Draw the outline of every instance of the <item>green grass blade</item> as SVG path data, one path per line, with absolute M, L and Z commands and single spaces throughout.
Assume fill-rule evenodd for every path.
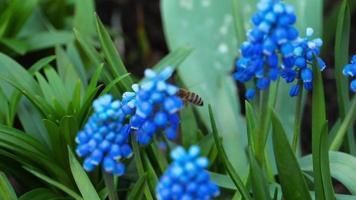
M 115 85 L 119 83 L 125 79 L 130 78 L 130 73 L 126 73 L 128 74 L 125 74 L 116 78 L 112 81 L 103 89 L 102 94 L 105 94 L 110 92 Z
M 30 101 L 35 105 L 44 116 L 50 116 L 53 111 L 52 109 L 42 98 L 43 95 L 38 84 L 33 78 L 30 73 L 27 72 L 22 66 L 17 63 L 12 59 L 6 55 L 0 53 L 0 79 L 3 79 L 17 89 L 26 96 L 27 96 Z
M 198 139 L 198 127 L 194 113 L 193 108 L 193 107 L 188 105 L 185 109 L 182 110 L 180 114 L 181 118 L 181 130 L 183 134 L 182 135 L 182 139 L 183 145 L 184 147 L 188 147 L 192 145 L 197 143 Z
M 129 193 L 127 199 L 142 199 L 143 192 L 142 194 L 142 192 L 144 189 L 147 177 L 146 173 L 145 175 L 144 173 L 137 181 L 133 187 L 131 188 Z
M 4 173 L 0 171 L 0 199 L 9 200 L 16 200 L 17 198 L 16 194 L 11 184 Z
M 24 1 L 20 0 L 13 0 L 11 1 L 10 1 L 6 10 L 2 14 L 0 17 L 0 21 L 2 22 L 0 26 L 0 37 L 9 36 L 16 36 L 16 35 L 21 29 L 29 17 L 32 13 L 34 9 L 39 2 L 39 0 L 28 0 Z
M 133 149 L 134 157 L 135 162 L 137 171 L 139 177 L 146 175 L 145 169 L 143 163 L 141 155 L 142 155 L 140 151 L 139 147 L 134 137 L 131 137 L 131 141 Z M 155 195 L 152 194 L 149 187 L 147 182 L 145 182 L 144 185 L 143 193 L 144 193 L 147 200 L 153 200 Z
M 56 59 L 56 56 L 54 55 L 46 57 L 45 57 L 39 60 L 28 69 L 28 71 L 30 74 L 34 74 L 34 73 L 39 71 L 43 68 L 50 64 L 50 63 Z
M 314 58 L 313 69 L 313 82 L 312 105 L 312 143 L 313 165 L 313 169 L 315 176 L 315 185 L 316 199 L 334 199 L 333 190 L 331 183 L 330 172 L 328 170 L 329 162 L 328 164 L 327 143 L 327 126 L 325 102 L 324 89 L 320 69 L 315 59 Z
M 51 178 L 36 171 L 25 167 L 24 168 L 35 176 L 50 184 L 66 193 L 67 194 L 72 197 L 76 200 L 83 200 L 83 198 L 79 196 L 76 192 L 67 187 L 63 184 L 55 180 L 51 179 Z
M 95 29 L 95 19 L 93 15 L 95 11 L 95 2 L 92 0 L 77 1 L 79 0 L 75 1 L 75 12 L 73 22 L 74 27 L 82 33 L 92 36 L 96 34 Z
M 246 118 L 247 126 L 247 130 L 248 138 L 249 148 L 251 148 L 253 153 L 255 153 L 255 146 L 256 134 L 255 130 L 256 126 L 255 118 L 253 108 L 249 102 L 247 101 L 245 101 Z
M 193 48 L 186 46 L 182 46 L 172 51 L 166 56 L 162 59 L 153 67 L 154 71 L 158 72 L 162 71 L 164 67 L 170 66 L 174 68 L 175 69 L 193 52 Z
M 344 76 L 342 71 L 344 67 L 349 61 L 348 52 L 349 54 L 349 47 L 351 28 L 350 30 L 351 22 L 351 10 L 350 8 L 351 4 L 349 0 L 343 0 L 343 1 L 340 7 L 337 21 L 335 45 L 335 75 L 337 90 L 338 109 L 341 120 L 345 120 L 347 109 L 349 105 L 349 91 L 348 80 Z M 348 151 L 355 155 L 356 153 L 356 147 L 355 136 L 353 130 L 353 126 L 348 132 L 346 143 L 346 151 Z
M 347 105 L 349 100 L 348 89 L 348 83 L 342 72 L 344 67 L 349 61 L 348 53 L 349 51 L 350 30 L 351 18 L 350 13 L 349 0 L 343 0 L 339 13 L 337 26 L 336 30 L 335 51 L 335 74 L 337 89 L 337 95 L 340 115 L 342 119 L 345 118 Z
M 259 199 L 270 200 L 271 198 L 269 192 L 268 186 L 268 182 L 266 176 L 264 172 L 259 165 L 251 150 L 249 150 L 250 166 L 250 179 L 251 181 L 252 189 L 254 196 L 255 199 Z
M 60 195 L 56 194 L 48 189 L 44 188 L 37 188 L 32 190 L 28 192 L 27 192 L 20 197 L 19 200 L 34 200 L 32 199 L 41 200 L 49 200 L 60 199 L 64 197 L 62 196 L 58 196 Z
M 246 200 L 250 200 L 251 198 L 248 192 L 241 179 L 236 172 L 229 160 L 227 156 L 225 151 L 218 134 L 216 125 L 211 106 L 209 104 L 209 112 L 212 129 L 215 142 L 218 152 L 226 170 L 233 181 L 236 187 L 239 191 L 240 192 L 242 197 Z
M 354 173 L 354 168 L 356 165 L 356 157 L 346 153 L 340 152 L 329 151 L 330 166 L 331 172 L 331 176 L 334 178 L 346 187 L 351 194 L 356 195 L 356 173 Z M 312 159 L 312 155 L 308 155 L 308 156 L 303 157 L 300 159 L 300 163 L 302 170 L 307 171 L 312 171 L 313 167 Z
M 101 45 L 102 50 L 107 61 L 110 67 L 110 70 L 114 77 L 121 76 L 128 73 L 126 68 L 123 63 L 119 54 L 112 40 L 111 39 L 109 34 L 105 27 L 100 20 L 98 16 L 96 20 L 96 25 L 99 38 Z M 132 86 L 133 82 L 131 78 L 127 78 L 125 82 L 123 82 L 124 89 L 128 89 L 127 90 L 131 89 L 131 84 Z
M 344 138 L 347 133 L 347 132 L 354 124 L 356 117 L 356 97 L 354 97 L 351 104 L 349 111 L 348 111 L 346 116 L 340 126 L 334 138 L 334 139 L 330 145 L 330 148 L 328 149 L 335 151 L 339 150 L 344 140 Z
M 83 199 L 98 200 L 100 200 L 99 196 L 95 189 L 86 173 L 80 164 L 77 160 L 69 147 L 68 146 L 69 161 L 71 170 L 75 181 L 83 197 Z
M 57 45 L 59 45 L 71 43 L 74 41 L 74 37 L 72 32 L 67 31 L 53 31 L 49 32 L 43 32 L 31 35 L 20 40 L 23 42 L 27 45 L 27 51 L 35 51 L 48 48 L 51 48 Z
M 279 119 L 274 111 L 272 111 L 272 121 L 273 129 L 272 133 L 274 153 L 275 155 L 277 166 L 279 179 L 281 183 L 284 198 L 286 199 L 297 200 L 301 199 L 306 200 L 310 200 L 311 198 L 309 194 L 308 188 L 302 172 L 298 164 L 297 160 L 291 147 L 289 143 L 284 129 Z

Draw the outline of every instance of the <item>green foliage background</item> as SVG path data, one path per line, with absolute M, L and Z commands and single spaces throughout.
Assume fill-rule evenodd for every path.
M 222 194 L 218 199 L 281 199 L 282 195 L 286 199 L 356 199 L 355 151 L 356 147 L 352 126 L 355 120 L 356 99 L 348 96 L 348 84 L 342 74 L 342 67 L 348 60 L 351 13 L 355 3 L 343 0 L 328 17 L 323 16 L 323 0 L 291 0 L 287 1 L 295 6 L 298 17 L 298 27 L 302 36 L 306 27 L 313 27 L 318 36 L 324 36 L 325 48 L 335 48 L 335 68 L 340 116 L 339 123 L 329 124 L 326 119 L 324 90 L 321 75 L 316 69 L 312 99 L 312 144 L 313 154 L 302 157 L 291 146 L 295 125 L 297 100 L 289 97 L 287 85 L 282 81 L 273 84 L 269 95 L 265 96 L 261 105 L 257 102 L 245 102 L 246 114 L 242 116 L 237 90 L 231 74 L 240 43 L 245 40 L 245 33 L 250 26 L 249 19 L 255 8 L 256 1 L 236 0 L 215 1 L 211 0 L 161 0 L 161 10 L 166 40 L 171 52 L 152 68 L 157 71 L 169 65 L 177 69 L 181 86 L 196 92 L 204 98 L 206 106 L 201 108 L 188 106 L 182 111 L 181 136 L 179 143 L 186 147 L 197 143 L 211 162 L 209 169 L 212 178 L 222 189 Z M 0 199 L 106 199 L 111 191 L 105 184 L 104 177 L 100 170 L 87 174 L 82 168 L 79 160 L 71 151 L 75 149 L 74 136 L 83 126 L 91 112 L 91 102 L 99 95 L 109 92 L 118 97 L 131 86 L 137 78 L 129 74 L 111 38 L 111 34 L 94 13 L 95 9 L 93 0 L 1 0 L 0 8 Z M 122 199 L 155 199 L 155 185 L 169 163 L 168 155 L 158 149 L 158 140 L 147 146 L 141 148 L 133 141 L 134 158 L 127 161 L 128 171 L 123 177 L 115 177 L 114 186 Z M 38 51 L 42 56 L 35 64 L 22 66 L 16 61 L 18 57 Z M 334 194 L 331 176 L 337 180 L 349 190 L 349 195 Z M 16 193 L 9 181 L 10 176 L 21 186 L 21 192 Z M 168 143 L 170 150 L 178 144 Z M 335 36 L 335 46 L 330 44 Z

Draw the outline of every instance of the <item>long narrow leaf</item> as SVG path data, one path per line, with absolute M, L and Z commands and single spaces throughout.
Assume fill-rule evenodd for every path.
M 229 160 L 223 146 L 221 142 L 218 134 L 216 125 L 211 106 L 209 104 L 209 112 L 212 129 L 214 138 L 220 157 L 222 160 L 224 164 L 224 166 L 229 175 L 233 181 L 235 185 L 241 194 L 241 196 L 244 198 L 242 199 L 250 200 L 251 198 L 241 179 L 236 172 Z
M 113 41 L 111 39 L 109 34 L 102 23 L 98 17 L 97 16 L 96 22 L 97 30 L 101 44 L 102 49 L 105 57 L 108 62 L 109 65 L 112 73 L 116 76 L 121 76 L 128 73 L 125 66 L 124 65 L 118 52 L 114 45 Z M 129 76 L 123 84 L 125 87 L 125 89 L 130 89 L 133 82 L 131 78 Z
M 75 192 L 61 183 L 52 179 L 51 178 L 36 171 L 25 167 L 25 169 L 37 177 L 61 190 L 66 193 L 72 197 L 77 200 L 83 200 L 83 198 L 82 198 Z
M 0 171 L 0 199 L 12 200 L 16 200 L 17 198 L 16 194 L 11 184 L 4 173 Z
M 100 200 L 99 196 L 95 189 L 86 173 L 80 164 L 77 160 L 69 147 L 68 146 L 68 150 L 70 166 L 73 176 L 82 195 L 85 200 Z
M 309 200 L 311 199 L 306 182 L 304 178 L 301 170 L 299 166 L 296 158 L 286 136 L 286 134 L 280 121 L 275 112 L 272 112 L 273 138 L 273 145 L 278 171 L 278 173 L 282 188 L 284 198 L 286 199 L 299 200 L 297 199 Z
M 313 164 L 313 169 L 315 176 L 315 185 L 316 199 L 334 199 L 334 195 L 333 188 L 331 182 L 330 172 L 328 169 L 329 167 L 327 149 L 327 126 L 325 104 L 325 100 L 324 91 L 320 69 L 317 63 L 314 58 L 313 69 L 313 83 L 312 106 L 312 142 Z M 325 150 L 324 144 L 326 148 Z

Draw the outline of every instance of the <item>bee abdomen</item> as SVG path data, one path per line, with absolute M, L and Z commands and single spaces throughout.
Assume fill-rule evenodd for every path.
M 200 96 L 195 93 L 191 92 L 190 92 L 188 96 L 188 101 L 194 104 L 199 106 L 203 106 L 203 101 L 201 97 L 198 97 Z

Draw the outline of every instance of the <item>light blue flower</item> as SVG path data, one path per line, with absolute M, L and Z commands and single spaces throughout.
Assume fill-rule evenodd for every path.
M 180 121 L 178 113 L 183 107 L 183 101 L 176 94 L 179 89 L 175 86 L 167 82 L 173 72 L 173 68 L 167 67 L 159 74 L 157 74 L 148 68 L 145 72 L 145 81 L 138 89 L 135 100 L 136 106 L 135 115 L 131 117 L 130 124 L 135 131 L 137 141 L 141 144 L 148 144 L 156 133 L 160 131 L 164 132 L 168 139 L 175 139 L 178 127 Z
M 348 76 L 352 78 L 353 79 L 350 84 L 350 89 L 352 92 L 356 92 L 356 79 L 354 77 L 356 74 L 356 56 L 355 54 L 352 58 L 351 63 L 346 65 L 343 70 L 343 74 L 346 76 Z
M 219 189 L 217 185 L 211 181 L 208 172 L 204 170 L 207 168 L 209 163 L 208 159 L 204 157 L 200 157 L 200 148 L 197 146 L 193 146 L 187 151 L 182 147 L 177 148 L 171 152 L 171 158 L 174 160 L 160 179 L 159 183 L 156 188 L 156 192 L 158 200 L 205 200 L 210 199 L 219 195 Z
M 134 108 L 134 93 L 125 93 L 121 102 L 118 100 L 113 100 L 112 95 L 103 95 L 93 102 L 94 113 L 92 114 L 82 130 L 78 133 L 75 140 L 77 144 L 76 152 L 78 156 L 85 158 L 83 165 L 84 169 L 89 172 L 94 170 L 96 166 L 102 164 L 103 169 L 108 173 L 111 173 L 115 175 L 122 175 L 125 171 L 125 166 L 121 161 L 121 159 L 128 158 L 132 155 L 132 149 L 128 142 L 130 131 L 131 130 L 129 125 L 125 123 L 126 117 L 133 114 Z

